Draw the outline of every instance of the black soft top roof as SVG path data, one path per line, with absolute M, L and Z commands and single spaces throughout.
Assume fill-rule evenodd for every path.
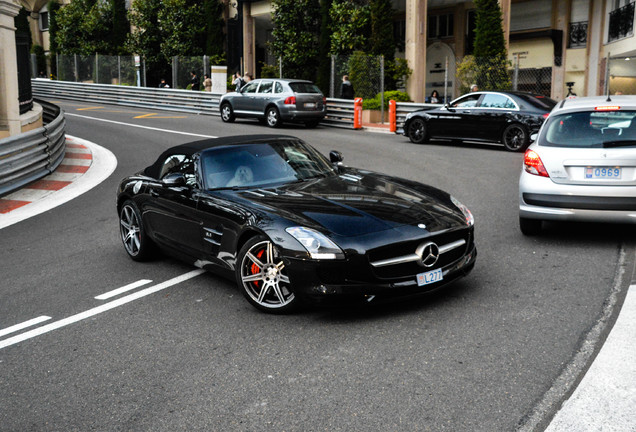
M 153 164 L 149 166 L 144 170 L 144 174 L 157 179 L 164 163 L 167 158 L 173 155 L 184 155 L 191 156 L 204 150 L 215 147 L 236 145 L 257 143 L 274 142 L 284 140 L 300 140 L 297 137 L 285 135 L 275 135 L 260 134 L 256 135 L 242 135 L 214 138 L 196 141 L 191 142 L 172 147 L 164 151 Z

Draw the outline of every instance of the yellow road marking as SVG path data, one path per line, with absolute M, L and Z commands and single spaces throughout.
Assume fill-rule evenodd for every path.
M 136 119 L 143 118 L 164 119 L 174 119 L 187 118 L 187 116 L 161 116 L 156 113 L 149 113 L 147 114 L 146 114 L 134 117 Z
M 93 107 L 89 107 L 81 108 L 77 108 L 78 111 L 91 110 L 95 110 L 102 109 L 105 107 L 101 106 L 97 106 Z

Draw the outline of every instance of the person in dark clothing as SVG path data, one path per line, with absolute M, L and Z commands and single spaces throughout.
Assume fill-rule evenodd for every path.
M 195 91 L 199 91 L 200 89 L 200 81 L 195 71 L 192 71 L 191 74 L 191 90 Z
M 161 88 L 169 88 L 170 86 L 166 83 L 165 79 L 161 79 L 161 81 L 158 87 Z
M 348 75 L 344 75 L 342 78 L 341 91 L 341 98 L 346 99 L 354 99 L 354 89 L 352 84 L 349 80 L 349 79 Z

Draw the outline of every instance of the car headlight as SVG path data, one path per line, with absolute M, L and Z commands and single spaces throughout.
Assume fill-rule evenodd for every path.
M 335 243 L 322 234 L 314 230 L 303 227 L 290 227 L 285 230 L 301 243 L 301 244 L 308 252 L 313 259 L 340 259 L 344 258 L 344 253 Z
M 451 195 L 451 200 L 454 205 L 462 212 L 465 217 L 467 225 L 472 226 L 474 225 L 474 218 L 472 214 L 469 209 L 458 200 L 452 196 Z

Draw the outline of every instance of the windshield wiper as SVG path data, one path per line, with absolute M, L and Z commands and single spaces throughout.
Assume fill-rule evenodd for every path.
M 636 146 L 636 139 L 629 139 L 627 140 L 623 140 L 607 141 L 602 144 L 603 148 L 627 147 L 632 146 Z

